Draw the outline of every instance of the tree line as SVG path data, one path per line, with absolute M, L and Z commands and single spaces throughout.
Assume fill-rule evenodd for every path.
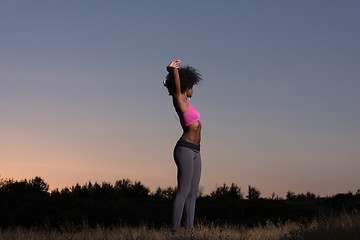
M 139 181 L 134 182 L 128 179 L 117 180 L 114 184 L 104 182 L 100 184 L 88 182 L 82 186 L 78 184 L 69 188 L 57 189 L 49 191 L 49 186 L 40 176 L 32 179 L 16 181 L 12 179 L 0 179 L 0 227 L 17 226 L 49 225 L 55 227 L 68 223 L 80 226 L 85 223 L 91 226 L 101 225 L 108 226 L 123 224 L 131 225 L 146 224 L 155 227 L 160 227 L 170 222 L 172 205 L 177 189 L 173 187 L 163 188 L 158 187 L 154 193 Z M 259 190 L 249 185 L 245 196 L 237 184 L 233 183 L 229 186 L 225 184 L 218 187 L 208 195 L 204 195 L 200 192 L 197 201 L 196 220 L 207 221 L 219 224 L 242 224 L 250 226 L 264 224 L 269 220 L 274 222 L 279 221 L 309 219 L 322 215 L 344 211 L 360 211 L 360 189 L 355 193 L 337 194 L 330 197 L 321 197 L 309 192 L 305 194 L 299 194 L 289 191 L 284 200 L 273 194 L 271 198 L 262 198 Z

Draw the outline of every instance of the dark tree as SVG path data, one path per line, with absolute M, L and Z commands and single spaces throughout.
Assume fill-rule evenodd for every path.
M 230 187 L 228 186 L 224 183 L 223 186 L 219 187 L 217 187 L 217 189 L 210 194 L 211 197 L 218 198 L 228 198 L 243 199 L 243 196 L 241 192 L 241 188 L 239 187 L 234 183 L 232 183 Z
M 163 189 L 159 187 L 158 187 L 156 191 L 153 195 L 154 197 L 159 198 L 170 199 L 174 199 L 176 196 L 177 191 L 177 187 L 170 187 Z
M 292 192 L 289 190 L 286 195 L 286 199 L 289 200 L 295 200 L 296 198 L 296 196 L 294 192 Z
M 314 193 L 308 192 L 307 191 L 306 196 L 307 200 L 314 200 L 316 197 Z
M 247 198 L 250 200 L 256 200 L 260 198 L 260 194 L 261 194 L 259 190 L 254 187 L 253 187 L 249 185 L 248 188 L 248 193 Z

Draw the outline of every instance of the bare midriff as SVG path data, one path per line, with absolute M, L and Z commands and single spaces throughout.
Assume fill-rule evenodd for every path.
M 200 145 L 201 137 L 201 126 L 202 128 L 200 121 L 195 121 L 197 122 L 194 122 L 182 129 L 184 131 L 180 139 L 194 144 L 198 146 Z

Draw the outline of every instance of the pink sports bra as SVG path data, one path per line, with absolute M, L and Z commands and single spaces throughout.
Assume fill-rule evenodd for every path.
M 188 110 L 182 114 L 179 115 L 181 126 L 184 128 L 191 124 L 192 123 L 198 121 L 200 118 L 200 113 L 186 100 L 188 102 L 189 106 Z

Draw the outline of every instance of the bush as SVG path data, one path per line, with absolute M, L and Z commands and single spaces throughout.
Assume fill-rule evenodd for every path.
M 230 198 L 239 199 L 243 199 L 243 195 L 241 192 L 241 188 L 239 187 L 234 183 L 232 183 L 230 187 L 228 186 L 224 183 L 223 186 L 219 187 L 217 187 L 217 189 L 210 194 L 211 197 L 218 198 Z
M 256 200 L 260 198 L 260 191 L 254 187 L 253 187 L 249 185 L 248 188 L 248 193 L 247 198 L 250 200 Z

